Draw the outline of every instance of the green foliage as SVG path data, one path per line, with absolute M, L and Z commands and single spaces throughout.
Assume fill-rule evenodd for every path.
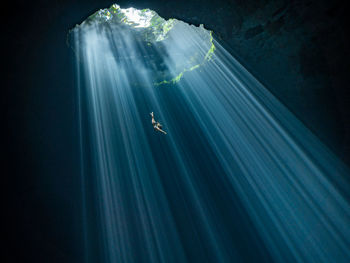
M 175 77 L 169 80 L 165 80 L 154 84 L 157 86 L 165 84 L 175 84 L 181 80 L 184 75 L 184 73 L 192 71 L 197 69 L 205 64 L 206 62 L 211 60 L 213 55 L 216 48 L 213 42 L 212 30 L 211 32 L 210 30 L 210 40 L 211 46 L 207 53 L 206 54 L 203 60 L 200 64 L 196 64 L 196 65 L 189 67 L 191 68 L 186 68 Z M 195 55 L 190 58 L 189 61 L 190 63 L 196 59 L 197 55 L 196 53 Z
M 169 33 L 179 21 L 175 19 L 166 20 L 161 17 L 155 12 L 149 9 L 138 10 L 133 8 L 123 9 L 117 4 L 113 4 L 110 8 L 100 10 L 89 16 L 87 20 L 80 25 L 86 24 L 88 25 L 92 23 L 108 23 L 119 24 L 137 30 L 140 37 L 149 46 L 154 45 L 155 43 L 164 41 L 167 37 Z M 198 52 L 196 52 L 176 67 L 175 72 L 180 72 L 173 78 L 168 80 L 166 79 L 154 85 L 170 84 L 174 84 L 180 81 L 183 77 L 185 73 L 195 70 L 203 66 L 206 62 L 211 60 L 216 48 L 213 42 L 213 36 L 210 30 L 210 40 L 208 38 L 208 34 L 201 24 L 202 31 L 205 41 L 210 41 L 210 46 L 204 57 Z

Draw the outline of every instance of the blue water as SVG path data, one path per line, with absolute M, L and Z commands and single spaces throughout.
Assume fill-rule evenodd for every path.
M 202 41 L 198 28 L 180 25 L 169 32 L 168 40 L 157 53 L 159 65 L 154 65 L 145 57 L 146 51 L 130 30 L 114 29 L 106 32 L 93 28 L 76 32 L 77 65 L 79 101 L 81 112 L 82 181 L 94 193 L 83 193 L 89 196 L 84 203 L 85 211 L 94 210 L 85 219 L 87 248 L 99 250 L 95 253 L 87 252 L 86 261 L 95 262 L 92 253 L 103 262 L 350 262 L 350 229 L 349 186 L 345 179 L 349 174 L 348 168 L 334 155 L 214 39 L 216 49 L 212 58 L 193 71 L 185 72 L 179 82 L 162 85 L 154 85 L 155 68 L 164 67 L 175 75 L 177 62 L 184 61 L 187 47 L 198 51 L 204 57 L 209 47 L 207 41 Z M 150 114 L 152 110 L 168 135 L 154 131 Z

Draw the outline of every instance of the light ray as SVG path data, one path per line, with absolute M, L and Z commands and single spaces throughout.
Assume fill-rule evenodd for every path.
M 81 124 L 83 142 L 89 142 L 91 151 L 84 159 L 93 169 L 93 181 L 97 203 L 100 235 L 103 251 L 102 262 L 258 262 L 350 262 L 350 228 L 349 185 L 345 179 L 349 174 L 348 168 L 335 156 L 260 83 L 212 37 L 212 33 L 202 27 L 195 27 L 176 20 L 166 21 L 150 10 L 122 9 L 116 5 L 107 10 L 101 10 L 72 31 L 77 56 L 80 97 L 87 106 L 84 113 L 87 125 Z M 149 114 L 152 110 L 168 132 L 165 136 L 153 131 Z

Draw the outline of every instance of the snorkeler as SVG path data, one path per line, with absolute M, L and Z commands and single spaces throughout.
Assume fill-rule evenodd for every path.
M 159 131 L 160 132 L 165 133 L 163 134 L 168 134 L 163 130 L 162 129 L 162 125 L 158 122 L 156 122 L 154 118 L 154 114 L 152 111 L 150 114 L 152 118 L 152 124 L 154 129 Z

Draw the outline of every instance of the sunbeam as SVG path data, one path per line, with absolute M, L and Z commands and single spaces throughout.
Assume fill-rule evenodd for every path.
M 338 262 L 350 262 L 350 226 L 349 185 L 345 178 L 350 174 L 348 168 L 334 155 L 283 105 L 213 38 L 212 33 L 202 26 L 195 27 L 174 19 L 164 20 L 151 10 L 121 9 L 117 4 L 108 9 L 101 10 L 70 32 L 77 59 L 78 88 L 81 123 L 81 148 L 83 165 L 82 181 L 90 180 L 93 185 L 98 211 L 98 227 L 103 250 L 100 262 Z M 155 119 L 163 125 L 167 135 L 153 130 L 150 113 L 154 111 Z M 85 169 L 91 169 L 92 179 L 85 178 Z

